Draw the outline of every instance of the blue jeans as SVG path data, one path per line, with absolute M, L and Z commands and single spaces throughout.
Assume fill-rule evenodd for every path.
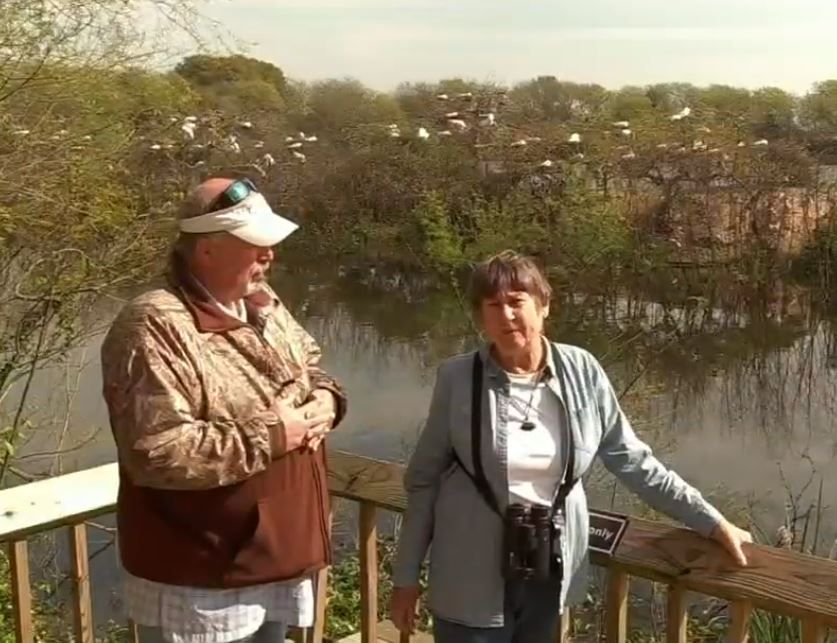
M 286 626 L 281 623 L 267 621 L 256 632 L 251 635 L 232 642 L 233 643 L 284 643 L 286 632 Z M 165 638 L 161 628 L 138 625 L 137 628 L 139 643 L 170 643 L 169 639 Z
M 462 625 L 434 617 L 434 642 L 439 643 L 553 643 L 559 640 L 559 580 L 539 581 L 507 581 L 505 592 L 504 627 L 481 628 Z

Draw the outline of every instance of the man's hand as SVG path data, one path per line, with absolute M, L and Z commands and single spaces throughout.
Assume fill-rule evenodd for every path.
M 415 626 L 416 608 L 419 596 L 419 586 L 410 586 L 408 587 L 395 587 L 392 592 L 390 607 L 390 617 L 394 625 L 400 632 L 413 634 L 415 631 Z
M 723 546 L 739 565 L 746 566 L 748 562 L 741 546 L 745 543 L 752 543 L 752 537 L 749 532 L 739 528 L 723 518 L 709 536 Z
M 315 426 L 310 429 L 306 437 L 305 443 L 312 452 L 317 450 L 329 431 L 333 428 L 333 422 L 336 415 L 336 401 L 333 394 L 329 391 L 325 389 L 316 389 L 312 392 L 310 401 L 300 407 L 306 416 L 315 417 L 330 413 L 331 419 L 328 421 Z
M 323 411 L 319 407 L 311 408 L 310 403 L 294 409 L 291 400 L 283 399 L 277 403 L 277 412 L 282 423 L 282 443 L 284 452 L 290 452 L 308 443 L 311 432 L 323 426 L 330 426 L 334 419 L 334 411 Z

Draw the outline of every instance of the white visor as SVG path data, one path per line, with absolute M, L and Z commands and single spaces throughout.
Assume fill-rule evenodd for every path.
M 199 216 L 180 220 L 179 225 L 180 230 L 187 233 L 227 232 L 253 245 L 264 247 L 276 245 L 299 228 L 297 224 L 274 213 L 264 197 L 259 193 L 254 192 L 241 202 L 231 207 Z

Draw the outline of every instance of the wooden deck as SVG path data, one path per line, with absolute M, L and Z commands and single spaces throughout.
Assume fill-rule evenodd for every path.
M 686 592 L 696 592 L 729 600 L 732 614 L 727 640 L 737 643 L 747 641 L 751 611 L 757 607 L 801 620 L 803 643 L 822 643 L 829 628 L 837 628 L 837 562 L 766 546 L 748 545 L 749 567 L 737 568 L 718 545 L 684 529 L 632 518 L 623 538 L 613 556 L 591 553 L 592 562 L 608 569 L 605 621 L 606 641 L 624 643 L 628 633 L 628 594 L 631 575 L 667 584 L 667 642 L 686 643 L 687 606 Z M 114 510 L 118 483 L 116 464 L 108 465 L 0 491 L 0 541 L 6 542 L 10 559 L 16 639 L 19 643 L 34 643 L 27 537 L 51 529 L 66 529 L 72 555 L 75 636 L 77 643 L 93 643 L 93 627 L 85 520 Z M 333 495 L 360 503 L 358 539 L 361 569 L 361 633 L 343 640 L 367 643 L 399 639 L 391 623 L 378 621 L 377 510 L 402 512 L 405 502 L 402 486 L 403 466 L 339 452 L 330 453 L 329 489 Z M 328 609 L 325 598 L 325 572 L 320 574 L 315 626 L 302 634 L 306 643 L 323 642 Z M 424 635 L 412 637 L 413 641 L 432 640 Z
M 391 621 L 382 621 L 377 624 L 377 641 L 383 643 L 400 643 L 401 640 L 399 632 Z M 410 640 L 419 643 L 433 643 L 433 639 L 432 635 L 424 633 L 420 633 L 410 638 Z M 359 632 L 341 639 L 335 643 L 362 643 L 362 634 Z

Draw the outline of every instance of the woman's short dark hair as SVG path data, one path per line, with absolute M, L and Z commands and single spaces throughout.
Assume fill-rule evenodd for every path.
M 545 276 L 532 259 L 510 250 L 506 250 L 487 259 L 477 265 L 471 276 L 469 287 L 469 296 L 472 309 L 478 310 L 484 300 L 504 291 L 525 291 L 538 301 L 541 306 L 549 305 L 552 294 L 552 290 Z

